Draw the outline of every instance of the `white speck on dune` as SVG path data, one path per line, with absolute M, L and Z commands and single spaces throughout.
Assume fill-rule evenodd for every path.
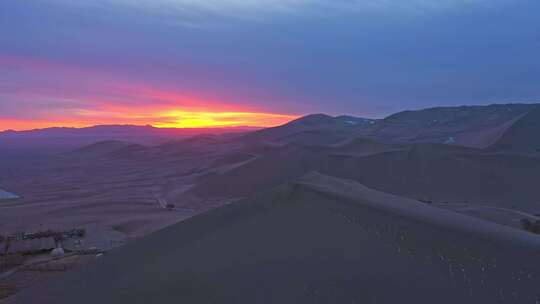
M 0 190 L 0 200 L 15 199 L 19 198 L 18 196 L 12 193 L 7 192 L 1 189 Z

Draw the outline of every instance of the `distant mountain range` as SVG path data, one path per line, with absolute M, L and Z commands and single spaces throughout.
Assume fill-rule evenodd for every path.
M 68 128 L 60 127 L 22 131 L 15 131 L 11 130 L 0 132 L 0 169 L 0 176 L 18 171 L 21 166 L 39 160 L 44 160 L 50 157 L 55 157 L 59 154 L 79 149 L 85 146 L 105 141 L 120 141 L 131 144 L 142 144 L 148 146 L 160 145 L 172 141 L 177 141 L 202 134 L 239 134 L 260 129 L 255 127 L 198 128 L 158 128 L 151 126 L 121 125 L 101 125 L 85 128 Z
M 52 128 L 23 131 L 0 131 L 0 139 L 30 139 L 34 141 L 47 140 L 60 142 L 65 139 L 71 143 L 89 144 L 104 140 L 118 140 L 144 144 L 156 144 L 202 134 L 247 133 L 245 139 L 251 141 L 262 141 L 278 143 L 294 142 L 317 145 L 324 144 L 334 144 L 352 137 L 367 137 L 380 142 L 397 144 L 404 143 L 442 143 L 480 148 L 485 148 L 495 144 L 507 130 L 512 129 L 514 136 L 527 137 L 535 134 L 524 135 L 520 128 L 531 129 L 537 128 L 539 112 L 537 104 L 505 104 L 503 105 L 447 107 L 440 107 L 414 111 L 405 111 L 394 114 L 382 119 L 372 119 L 349 116 L 340 116 L 334 117 L 323 114 L 308 115 L 281 126 L 263 129 L 252 127 L 198 128 L 181 129 L 171 128 L 157 128 L 150 126 L 120 125 L 105 125 L 83 128 Z M 523 148 L 524 143 L 510 143 L 511 139 L 505 138 L 503 146 L 515 149 Z M 524 119 L 526 115 L 528 122 Z
M 504 104 L 502 105 L 447 107 L 440 107 L 414 111 L 405 111 L 391 115 L 383 119 L 372 119 L 349 116 L 340 116 L 334 117 L 323 114 L 314 114 L 305 116 L 280 126 L 261 129 L 249 127 L 180 129 L 127 125 L 106 125 L 83 128 L 53 128 L 24 131 L 8 131 L 0 132 L 0 140 L 3 148 L 0 152 L 0 166 L 4 167 L 4 172 L 16 170 L 22 164 L 42 158 L 45 154 L 55 155 L 61 152 L 78 151 L 80 155 L 96 155 L 113 154 L 119 157 L 130 155 L 139 157 L 146 154 L 183 155 L 187 153 L 199 154 L 203 151 L 207 152 L 236 149 L 241 146 L 252 145 L 280 146 L 290 144 L 309 146 L 343 146 L 358 139 L 371 140 L 376 143 L 370 149 L 379 149 L 381 144 L 392 145 L 394 150 L 398 145 L 423 144 L 441 144 L 498 151 L 533 153 L 540 151 L 540 106 L 536 104 Z
M 333 117 L 322 114 L 309 115 L 298 119 L 282 126 L 262 130 L 247 134 L 246 138 L 255 141 L 266 141 L 278 143 L 287 143 L 292 142 L 317 145 L 326 144 L 335 144 L 348 139 L 358 137 L 369 138 L 379 142 L 394 144 L 429 143 L 437 143 L 479 148 L 486 148 L 495 144 L 507 130 L 512 129 L 512 134 L 528 137 L 532 136 L 539 130 L 537 117 L 539 112 L 539 105 L 533 104 L 505 104 L 505 105 L 441 107 L 415 111 L 406 111 L 391 115 L 383 119 L 369 119 L 346 116 Z M 504 144 L 515 149 L 531 144 L 528 139 L 522 139 L 520 144 Z M 526 135 L 515 128 L 523 128 L 531 131 Z M 514 139 L 503 139 L 508 142 Z
M 144 126 L 130 125 L 98 125 L 93 127 L 77 128 L 56 127 L 23 131 L 6 130 L 0 133 L 0 139 L 79 139 L 102 140 L 125 140 L 139 142 L 145 142 L 149 140 L 152 142 L 158 142 L 165 139 L 183 138 L 189 136 L 205 133 L 213 133 L 218 134 L 232 132 L 246 132 L 261 129 L 257 127 L 226 127 L 204 128 L 159 128 L 148 125 Z
M 308 115 L 281 126 L 248 132 L 240 132 L 229 136 L 222 134 L 170 138 L 166 142 L 152 146 L 124 139 L 146 132 L 172 133 L 176 130 L 129 126 L 111 126 L 69 130 L 69 134 L 77 133 L 96 134 L 96 130 L 117 130 L 107 133 L 111 138 L 120 133 L 120 140 L 107 140 L 80 147 L 67 154 L 72 160 L 90 162 L 108 160 L 116 162 L 127 160 L 135 162 L 134 166 L 152 166 L 151 170 L 178 173 L 193 165 L 187 172 L 197 178 L 190 191 L 195 197 L 244 197 L 274 187 L 312 171 L 316 171 L 332 176 L 356 180 L 376 189 L 409 197 L 422 197 L 434 200 L 470 201 L 488 201 L 510 207 L 514 204 L 513 199 L 519 198 L 522 208 L 533 210 L 539 194 L 534 180 L 540 179 L 540 165 L 537 161 L 540 145 L 538 137 L 540 106 L 534 105 L 512 104 L 508 105 L 474 106 L 407 111 L 379 120 L 342 116 L 334 117 L 322 114 Z M 48 134 L 57 130 L 42 131 Z
M 539 105 L 529 104 L 506 104 L 502 105 L 476 106 L 446 107 L 441 107 L 422 110 L 401 112 L 390 116 L 379 122 L 374 128 L 367 131 L 365 135 L 378 140 L 395 143 L 448 143 L 472 147 L 485 148 L 495 143 L 509 127 L 526 114 L 536 109 Z

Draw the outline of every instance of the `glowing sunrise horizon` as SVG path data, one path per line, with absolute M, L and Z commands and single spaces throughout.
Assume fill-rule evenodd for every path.
M 93 113 L 93 115 L 82 115 L 80 120 L 36 120 L 12 119 L 8 120 L 4 119 L 0 120 L 0 132 L 9 130 L 18 131 L 24 131 L 59 127 L 72 128 L 83 128 L 104 125 L 124 125 L 151 126 L 157 128 L 176 128 L 180 129 L 211 128 L 257 127 L 263 128 L 281 125 L 298 118 L 298 115 L 277 114 L 273 113 L 241 112 L 193 112 L 176 110 L 172 110 L 162 113 L 154 113 L 149 115 L 131 114 L 132 115 L 121 114 L 110 116 L 111 113 L 104 114 L 98 113 Z
M 383 118 L 396 112 L 430 107 L 501 103 L 536 103 L 540 97 L 540 66 L 535 59 L 539 51 L 537 21 L 538 1 L 526 0 L 511 6 L 510 1 L 480 0 L 327 1 L 281 0 L 241 1 L 237 0 L 203 1 L 181 0 L 128 1 L 114 0 L 92 1 L 42 0 L 38 1 L 0 1 L 0 130 L 24 130 L 54 127 L 81 127 L 117 124 L 152 125 L 157 127 L 196 128 L 239 126 L 269 127 L 283 124 L 301 115 L 310 113 L 343 114 L 368 118 Z
M 275 112 L 263 103 L 252 104 L 235 95 L 233 91 L 229 94 L 205 88 L 187 88 L 181 85 L 157 83 L 149 79 L 133 79 L 124 74 L 95 68 L 24 56 L 5 56 L 0 55 L 0 68 L 14 74 L 24 75 L 25 80 L 20 82 L 15 76 L 11 82 L 3 84 L 0 96 L 5 101 L 0 106 L 0 131 L 11 130 L 19 131 L 57 127 L 69 127 L 80 128 L 98 125 L 149 125 L 159 128 L 214 128 L 248 126 L 253 127 L 270 127 L 283 124 L 298 117 L 294 114 Z

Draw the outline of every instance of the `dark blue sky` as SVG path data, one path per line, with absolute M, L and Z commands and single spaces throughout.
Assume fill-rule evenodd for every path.
M 231 112 L 289 114 L 298 115 L 315 112 L 380 117 L 400 110 L 442 105 L 479 104 L 540 101 L 540 1 L 534 0 L 262 0 L 102 0 L 84 1 L 62 0 L 2 0 L 0 4 L 0 115 L 1 127 L 39 121 L 51 124 L 69 124 L 75 120 L 85 123 L 134 122 L 172 122 L 170 113 Z

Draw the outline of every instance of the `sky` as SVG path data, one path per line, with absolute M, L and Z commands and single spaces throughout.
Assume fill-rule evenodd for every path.
M 158 127 L 261 126 L 277 125 L 309 113 L 345 114 L 377 118 L 403 110 L 446 105 L 540 102 L 540 1 L 535 0 L 155 0 L 1 0 L 0 5 L 0 130 L 13 129 L 21 130 L 54 126 L 82 127 L 99 124 L 150 124 Z

